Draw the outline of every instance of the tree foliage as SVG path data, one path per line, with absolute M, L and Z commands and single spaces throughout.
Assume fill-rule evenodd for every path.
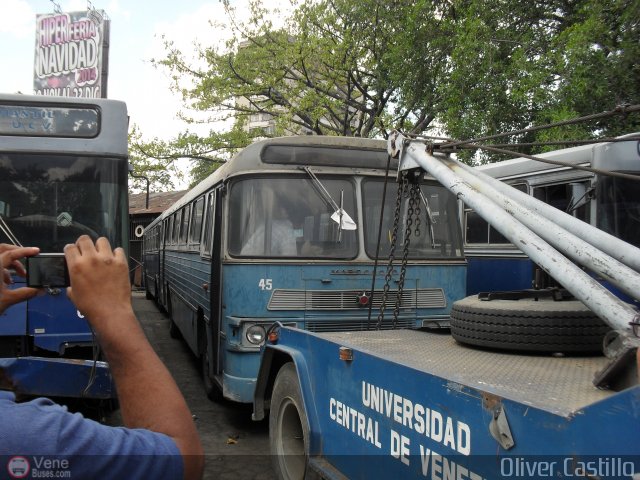
M 609 110 L 621 103 L 640 103 L 640 72 L 637 60 L 640 50 L 640 0 L 550 0 L 530 2 L 511 0 L 395 0 L 301 0 L 282 26 L 274 26 L 261 0 L 252 0 L 250 20 L 240 23 L 227 2 L 227 19 L 234 33 L 224 49 L 214 45 L 198 47 L 198 61 L 192 62 L 170 42 L 166 42 L 167 56 L 155 63 L 170 72 L 174 90 L 180 94 L 189 109 L 205 115 L 213 130 L 205 137 L 187 132 L 168 142 L 142 142 L 141 137 L 132 137 L 133 150 L 166 163 L 181 156 L 195 159 L 194 182 L 204 177 L 229 156 L 258 137 L 303 134 L 385 137 L 393 128 L 412 133 L 441 133 L 454 138 L 472 138 Z M 511 141 L 557 140 L 612 135 L 639 129 L 637 118 L 631 117 L 521 135 Z M 250 118 L 261 114 L 276 121 L 274 130 L 247 130 Z M 183 116 L 188 124 L 196 121 L 193 116 Z
M 640 2 L 636 0 L 555 0 L 531 2 L 468 0 L 457 4 L 451 62 L 451 73 L 442 93 L 448 97 L 448 107 L 441 118 L 449 135 L 456 138 L 470 138 L 566 120 L 608 110 L 625 103 L 636 104 L 640 102 L 640 68 L 637 61 L 640 45 Z M 511 140 L 521 142 L 540 142 L 613 136 L 637 130 L 640 125 L 636 116 L 589 123 L 525 134 Z
M 174 180 L 181 180 L 183 174 L 176 167 L 174 160 L 167 158 L 168 142 L 155 138 L 151 141 L 147 142 L 143 141 L 142 134 L 137 126 L 133 125 L 129 134 L 129 161 L 133 168 L 132 175 L 134 176 L 130 180 L 130 186 L 135 189 L 140 190 L 145 189 L 148 181 L 151 189 L 160 189 L 175 190 Z

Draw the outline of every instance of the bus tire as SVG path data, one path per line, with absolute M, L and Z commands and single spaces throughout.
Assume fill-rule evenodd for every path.
M 307 417 L 302 399 L 298 378 L 294 364 L 290 362 L 283 365 L 276 377 L 270 404 L 269 427 L 270 451 L 272 456 L 274 469 L 279 480 L 300 480 L 313 477 L 308 470 L 308 450 L 309 434 Z
M 502 350 L 536 353 L 602 353 L 604 335 L 610 330 L 609 326 L 578 300 L 554 301 L 550 299 L 541 299 L 537 301 L 530 299 L 481 301 L 474 295 L 455 302 L 451 311 L 451 334 L 459 343 Z
M 181 337 L 181 333 L 175 322 L 170 317 L 169 322 L 169 334 L 171 338 L 176 339 L 180 339 Z

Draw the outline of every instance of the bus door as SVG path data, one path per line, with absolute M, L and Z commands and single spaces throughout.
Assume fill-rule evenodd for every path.
M 166 246 L 168 242 L 171 230 L 168 226 L 169 224 L 169 219 L 164 219 L 161 224 L 161 237 L 158 255 L 159 259 L 158 278 L 158 295 L 157 302 L 166 310 L 168 306 L 167 301 L 167 296 L 165 285 L 165 258 Z
M 210 372 L 214 375 L 221 375 L 223 366 L 221 355 L 223 338 L 221 334 L 222 323 L 221 304 L 221 278 L 222 270 L 221 261 L 222 257 L 221 246 L 221 225 L 222 215 L 221 188 L 217 188 L 207 194 L 207 217 L 203 242 L 203 255 L 210 255 L 211 263 L 211 280 L 209 288 L 210 298 L 210 316 L 206 331 L 206 346 Z

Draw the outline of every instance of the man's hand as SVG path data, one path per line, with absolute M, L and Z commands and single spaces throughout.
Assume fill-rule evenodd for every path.
M 67 294 L 78 309 L 89 321 L 99 334 L 110 327 L 116 327 L 120 320 L 132 316 L 131 291 L 128 274 L 128 264 L 123 248 L 112 249 L 108 240 L 102 236 L 94 243 L 89 236 L 83 235 L 73 244 L 66 245 L 64 250 L 69 272 L 71 286 L 67 290 Z
M 15 304 L 32 298 L 38 294 L 39 290 L 34 288 L 24 287 L 12 290 L 7 287 L 11 284 L 11 276 L 9 271 L 9 267 L 13 267 L 18 275 L 24 277 L 26 274 L 25 268 L 18 259 L 39 254 L 39 249 L 35 247 L 19 247 L 12 245 L 0 244 L 0 261 L 2 265 L 2 271 L 3 277 L 0 283 L 0 314 L 4 312 L 8 307 Z

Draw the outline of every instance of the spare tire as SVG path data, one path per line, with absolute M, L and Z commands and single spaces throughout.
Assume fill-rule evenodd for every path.
M 550 299 L 493 300 L 489 301 L 480 300 L 474 295 L 455 302 L 452 307 L 451 316 L 451 334 L 459 343 L 502 350 L 544 353 L 589 353 L 602 352 L 604 336 L 611 328 L 578 300 L 554 301 Z

